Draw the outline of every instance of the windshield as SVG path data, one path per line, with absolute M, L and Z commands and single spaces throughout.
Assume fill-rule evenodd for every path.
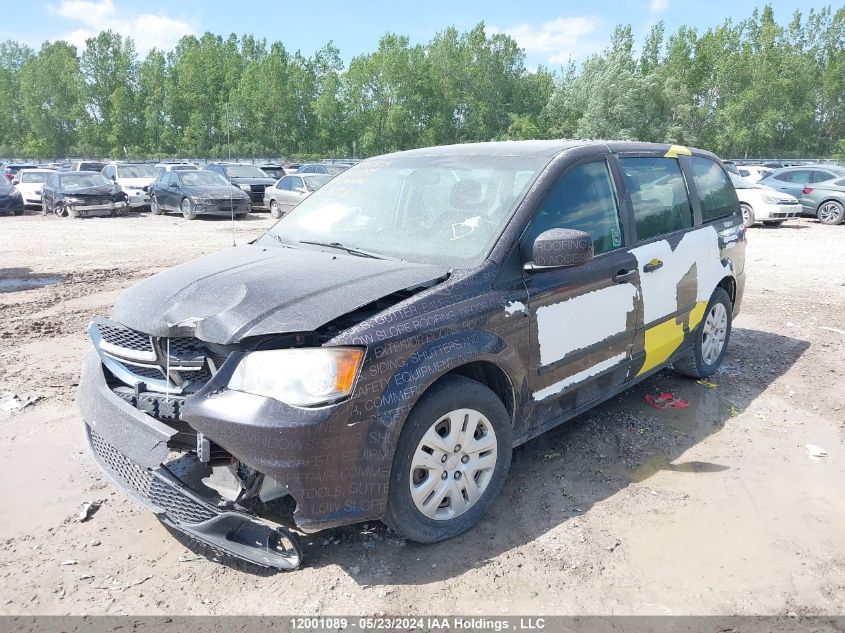
M 20 174 L 20 183 L 44 183 L 49 175 L 51 175 L 50 173 L 40 172 L 25 172 Z
M 537 157 L 445 156 L 386 157 L 371 159 L 343 172 L 303 201 L 268 232 L 278 240 L 260 239 L 262 244 L 271 245 L 279 240 L 286 243 L 309 242 L 341 243 L 345 247 L 366 251 L 379 256 L 421 263 L 442 263 L 457 267 L 467 267 L 479 264 L 487 255 L 530 184 L 549 160 Z
M 754 183 L 731 172 L 728 172 L 731 179 L 733 183 L 735 189 L 745 189 L 762 188 Z
M 202 171 L 186 171 L 178 176 L 184 186 L 228 186 L 229 184 L 223 176 L 217 173 Z
M 157 178 L 159 174 L 158 170 L 153 166 L 149 165 L 121 165 L 117 167 L 117 176 L 120 178 Z
M 175 165 L 171 166 L 171 171 L 193 171 L 199 169 L 195 165 L 185 164 L 183 165 Z
M 267 174 L 257 167 L 250 165 L 230 165 L 225 168 L 228 176 L 234 178 L 268 178 Z
M 305 182 L 308 191 L 313 191 L 319 188 L 327 182 L 332 179 L 332 176 L 326 175 L 307 175 L 302 177 Z
M 62 191 L 72 191 L 80 189 L 98 186 L 112 186 L 111 182 L 101 174 L 93 173 L 88 174 L 84 173 L 79 173 L 75 174 L 69 174 L 62 177 L 61 182 Z

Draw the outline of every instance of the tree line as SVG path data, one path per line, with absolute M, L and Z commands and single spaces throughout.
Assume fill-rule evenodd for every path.
M 845 157 L 845 8 L 796 12 L 788 23 L 780 25 L 768 4 L 741 21 L 728 20 L 703 32 L 684 25 L 668 36 L 663 23 L 656 23 L 638 47 L 631 26 L 617 26 L 606 49 L 558 70 L 525 68 L 525 51 L 506 33 L 487 34 L 483 22 L 465 33 L 449 27 L 424 44 L 412 44 L 406 36 L 386 34 L 372 53 L 356 56 L 345 67 L 339 51 L 331 42 L 309 56 L 251 36 L 184 36 L 172 51 L 152 50 L 141 60 L 132 39 L 107 30 L 88 40 L 81 52 L 65 41 L 45 42 L 38 51 L 11 40 L 0 44 L 0 155 L 57 158 L 75 154 L 93 157 L 244 156 L 267 157 L 365 156 L 429 145 L 501 139 L 552 138 L 607 138 L 680 143 L 709 149 L 725 157 L 768 156 Z

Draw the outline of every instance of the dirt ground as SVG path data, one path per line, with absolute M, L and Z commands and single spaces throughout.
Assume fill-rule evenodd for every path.
M 826 227 L 808 219 L 750 231 L 745 298 L 722 370 L 706 386 L 665 371 L 584 416 L 519 448 L 503 492 L 491 512 L 476 529 L 447 543 L 425 546 L 399 541 L 380 524 L 358 525 L 305 537 L 306 563 L 294 573 L 258 573 L 248 566 L 207 560 L 116 490 L 98 471 L 85 452 L 74 394 L 90 317 L 107 312 L 121 289 L 167 266 L 232 245 L 231 222 L 148 216 L 82 220 L 29 216 L 0 218 L 0 391 L 41 398 L 25 408 L 0 415 L 0 465 L 6 509 L 0 522 L 0 614 L 488 614 L 840 614 L 845 612 L 845 315 L 845 226 Z M 671 391 L 690 402 L 688 409 L 655 410 L 643 403 L 644 394 Z M 273 223 L 265 213 L 236 222 L 236 242 L 246 242 Z M 84 503 L 102 500 L 102 507 L 86 523 L 73 520 Z M 811 460 L 806 444 L 825 448 L 827 456 Z

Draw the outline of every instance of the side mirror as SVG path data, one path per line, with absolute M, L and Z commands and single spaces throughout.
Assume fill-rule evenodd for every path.
M 11 181 L 12 186 L 13 185 L 17 185 L 21 183 L 20 182 L 19 179 L 15 178 L 14 177 Z
M 576 266 L 583 264 L 591 260 L 594 254 L 594 248 L 591 236 L 587 233 L 579 230 L 560 228 L 548 230 L 542 233 L 535 239 L 532 250 L 532 262 L 526 263 L 523 268 L 528 272 L 546 269 Z
M 297 187 L 296 190 L 299 193 L 303 193 L 301 194 L 307 193 L 307 190 L 303 187 Z
M 172 188 L 176 188 L 178 186 L 176 182 L 170 182 L 168 186 Z

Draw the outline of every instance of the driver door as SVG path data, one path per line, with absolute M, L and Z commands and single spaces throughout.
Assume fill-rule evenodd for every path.
M 529 385 L 533 403 L 539 407 L 532 423 L 540 424 L 563 414 L 571 413 L 625 382 L 629 377 L 638 310 L 639 282 L 637 263 L 626 244 L 627 233 L 617 190 L 621 189 L 610 163 L 612 156 L 590 157 L 568 167 L 557 179 L 539 206 L 520 243 L 523 262 L 531 261 L 534 238 L 552 228 L 577 229 L 591 234 L 595 254 L 591 261 L 577 266 L 524 272 L 529 297 L 530 323 Z

